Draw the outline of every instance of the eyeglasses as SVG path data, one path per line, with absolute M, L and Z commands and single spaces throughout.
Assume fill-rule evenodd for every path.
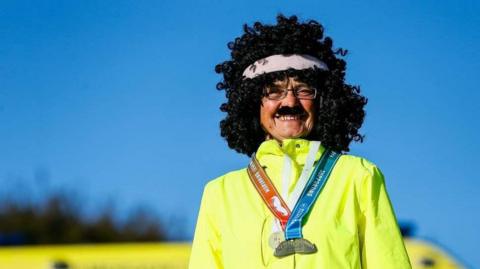
M 292 91 L 293 94 L 296 98 L 301 99 L 305 99 L 310 100 L 315 99 L 315 98 L 317 94 L 317 89 L 306 86 L 298 86 L 292 89 L 286 89 L 281 87 L 271 86 L 270 87 L 266 87 L 263 94 L 267 99 L 274 100 L 280 100 L 286 97 L 288 93 L 288 91 Z

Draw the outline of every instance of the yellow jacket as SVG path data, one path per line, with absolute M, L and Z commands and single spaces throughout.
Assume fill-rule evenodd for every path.
M 317 246 L 319 252 L 307 255 L 297 254 L 281 258 L 273 256 L 273 250 L 268 243 L 272 228 L 274 217 L 266 206 L 250 181 L 246 169 L 230 172 L 208 183 L 205 188 L 200 208 L 189 265 L 189 269 L 253 269 L 262 268 L 287 269 L 300 268 L 304 269 L 315 268 L 336 269 L 359 268 L 368 269 L 411 268 L 409 261 L 389 198 L 385 188 L 383 175 L 375 165 L 362 158 L 343 154 L 339 159 L 303 227 L 303 236 Z M 292 159 L 292 169 L 289 193 L 293 190 L 304 165 L 310 142 L 302 139 L 287 139 L 281 145 L 273 139 L 262 143 L 255 155 L 281 194 L 281 175 L 285 153 Z M 325 149 L 321 146 L 315 160 L 318 160 Z

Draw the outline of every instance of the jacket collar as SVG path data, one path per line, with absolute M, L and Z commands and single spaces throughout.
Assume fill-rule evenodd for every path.
M 261 163 L 267 160 L 265 159 L 275 159 L 276 156 L 283 158 L 286 154 L 293 160 L 295 164 L 302 166 L 305 164 L 306 158 L 309 151 L 310 141 L 308 140 L 298 138 L 296 139 L 287 139 L 282 141 L 281 143 L 274 139 L 264 141 L 260 145 L 256 153 L 256 157 Z M 325 148 L 321 145 L 316 155 L 315 160 L 316 161 L 319 159 L 325 150 Z

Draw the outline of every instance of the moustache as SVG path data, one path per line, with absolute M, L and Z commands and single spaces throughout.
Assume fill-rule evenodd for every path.
M 277 110 L 276 115 L 280 116 L 289 115 L 302 115 L 306 114 L 306 112 L 302 107 L 298 106 L 290 107 L 286 106 L 282 106 L 284 107 L 281 107 Z

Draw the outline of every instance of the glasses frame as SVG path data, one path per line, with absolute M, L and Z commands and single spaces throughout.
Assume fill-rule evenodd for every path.
M 268 97 L 267 90 L 269 88 L 265 88 L 263 91 L 263 97 L 267 98 L 269 100 L 275 101 L 279 101 L 283 99 L 287 96 L 289 91 L 292 91 L 293 95 L 298 99 L 305 100 L 314 100 L 317 96 L 318 90 L 315 88 L 311 87 L 311 89 L 309 86 L 309 89 L 314 91 L 314 93 L 313 97 L 310 98 L 300 97 L 297 95 L 297 90 L 298 88 L 294 87 L 296 88 L 289 89 L 285 89 L 285 87 L 282 91 L 282 96 L 281 94 L 280 98 L 272 98 Z

